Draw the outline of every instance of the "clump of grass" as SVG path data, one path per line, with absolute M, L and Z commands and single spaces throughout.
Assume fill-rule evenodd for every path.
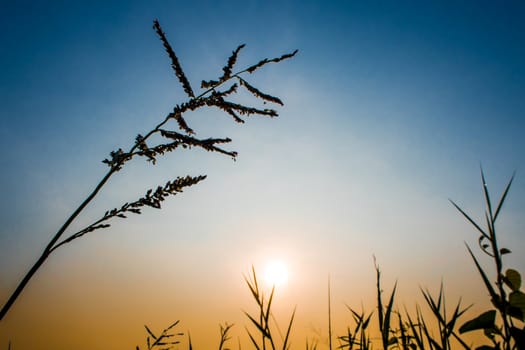
M 503 257 L 511 252 L 510 248 L 500 247 L 496 227 L 496 222 L 513 181 L 514 174 L 510 179 L 501 196 L 496 207 L 494 207 L 489 193 L 483 170 L 481 170 L 481 177 L 485 202 L 485 222 L 484 229 L 453 201 L 451 202 L 458 210 L 472 225 L 479 233 L 478 243 L 481 251 L 492 260 L 495 272 L 496 280 L 494 284 L 490 282 L 489 273 L 484 269 L 468 244 L 467 249 L 472 258 L 490 296 L 491 302 L 495 309 L 489 310 L 462 325 L 459 331 L 463 333 L 481 330 L 492 344 L 483 346 L 487 349 L 525 349 L 525 294 L 521 290 L 521 274 L 512 268 L 504 269 Z M 499 315 L 499 322 L 497 322 L 497 315 Z
M 513 269 L 504 269 L 503 256 L 511 253 L 510 249 L 500 248 L 496 228 L 496 220 L 501 211 L 514 177 L 510 179 L 496 207 L 492 204 L 483 170 L 481 176 L 486 209 L 485 215 L 486 229 L 478 224 L 455 203 L 451 201 L 454 206 L 476 229 L 480 234 L 478 241 L 481 251 L 491 258 L 495 269 L 496 281 L 493 285 L 490 281 L 489 274 L 484 270 L 468 244 L 467 249 L 488 291 L 495 309 L 487 311 L 459 326 L 459 320 L 470 307 L 463 308 L 460 301 L 453 307 L 451 315 L 447 311 L 443 283 L 436 298 L 427 289 L 421 289 L 421 293 L 433 319 L 424 318 L 420 305 L 416 305 L 416 316 L 411 315 L 405 310 L 404 314 L 394 309 L 394 298 L 397 282 L 394 287 L 388 302 L 385 306 L 382 299 L 381 276 L 379 268 L 376 263 L 377 289 L 377 309 L 378 327 L 381 338 L 382 349 L 396 348 L 403 349 L 454 349 L 458 347 L 469 349 L 473 348 L 461 337 L 466 332 L 481 331 L 492 343 L 475 348 L 482 350 L 494 349 L 519 350 L 525 349 L 525 295 L 521 290 L 521 274 Z M 360 315 L 350 308 L 356 324 L 352 333 L 349 327 L 346 335 L 339 337 L 341 344 L 340 348 L 370 349 L 370 335 L 367 331 L 371 313 L 367 317 L 363 311 Z M 395 313 L 398 318 L 398 328 L 393 328 L 392 317 Z M 499 314 L 499 323 L 496 319 Z
M 276 287 L 272 287 L 270 294 L 267 297 L 259 285 L 255 269 L 252 266 L 252 272 L 251 276 L 245 276 L 245 281 L 257 306 L 257 313 L 252 315 L 247 312 L 243 312 L 249 321 L 249 324 L 255 328 L 254 330 L 246 326 L 245 329 L 252 345 L 258 350 L 290 350 L 290 336 L 295 315 L 295 308 L 292 313 L 284 335 L 276 321 L 272 311 L 272 303 Z M 157 336 L 146 326 L 147 335 L 146 340 L 148 350 L 156 349 L 161 350 L 168 350 L 181 342 L 175 339 L 168 341 L 168 339 L 183 336 L 183 333 L 173 333 L 172 328 L 178 325 L 179 321 L 177 321 L 163 330 L 161 334 Z M 231 350 L 225 344 L 231 339 L 230 334 L 233 324 L 226 323 L 220 326 L 220 336 L 218 350 Z M 315 342 L 307 346 L 307 350 L 314 350 L 318 347 Z M 189 350 L 193 350 L 191 338 L 188 332 L 188 346 Z M 140 350 L 139 345 L 135 349 Z M 278 337 L 274 334 L 277 333 Z
M 174 333 L 174 328 L 181 322 L 178 320 L 173 323 L 162 331 L 159 335 L 155 335 L 147 325 L 144 326 L 147 333 L 146 340 L 146 344 L 147 350 L 168 350 L 173 349 L 176 345 L 181 344 L 180 338 L 184 336 L 183 332 Z M 231 350 L 226 347 L 226 343 L 230 338 L 229 333 L 234 324 L 225 324 L 220 326 L 220 338 L 218 350 Z M 193 347 L 190 334 L 188 332 L 188 349 L 192 350 Z M 136 350 L 140 350 L 140 346 L 136 346 Z
M 492 204 L 483 170 L 481 176 L 486 209 L 485 215 L 486 229 L 478 224 L 455 203 L 451 201 L 454 206 L 476 229 L 480 234 L 478 241 L 481 251 L 491 258 L 495 269 L 496 281 L 494 285 L 490 282 L 489 274 L 484 270 L 468 244 L 467 249 L 488 291 L 495 310 L 489 310 L 459 326 L 459 320 L 470 307 L 463 308 L 460 301 L 454 306 L 451 314 L 447 313 L 447 309 L 443 285 L 442 283 L 436 298 L 427 289 L 421 289 L 421 293 L 433 319 L 424 318 L 420 305 L 416 305 L 416 315 L 410 315 L 406 310 L 402 313 L 394 309 L 394 298 L 397 282 L 387 304 L 383 306 L 379 267 L 376 263 L 377 289 L 377 316 L 382 348 L 417 349 L 454 349 L 458 347 L 469 349 L 473 348 L 461 337 L 465 332 L 480 331 L 490 340 L 491 345 L 483 345 L 476 348 L 482 350 L 496 349 L 513 350 L 525 350 L 525 295 L 521 290 L 521 274 L 513 269 L 504 269 L 503 256 L 511 253 L 510 249 L 500 248 L 496 228 L 496 221 L 500 213 L 512 183 L 514 176 L 509 181 L 496 207 Z M 370 335 L 367 331 L 371 314 L 358 313 L 351 309 L 354 318 L 355 326 L 352 333 L 349 327 L 347 333 L 339 338 L 341 342 L 340 348 L 370 349 Z M 395 313 L 398 318 L 398 328 L 393 328 L 392 317 Z M 496 319 L 499 314 L 499 323 Z
M 161 350 L 167 350 L 172 349 L 175 345 L 180 344 L 180 340 L 176 339 L 184 335 L 182 332 L 174 333 L 173 329 L 179 324 L 179 319 L 163 330 L 160 334 L 156 335 L 151 330 L 146 324 L 144 327 L 148 334 L 146 339 L 147 349 L 148 350 L 156 349 Z M 138 345 L 135 350 L 140 350 Z
M 144 134 L 138 134 L 127 152 L 121 148 L 111 152 L 109 158 L 102 160 L 109 168 L 106 174 L 87 197 L 56 232 L 42 252 L 40 256 L 26 274 L 0 310 L 0 321 L 4 318 L 33 276 L 55 251 L 67 244 L 94 231 L 110 227 L 113 219 L 126 217 L 130 214 L 140 214 L 145 207 L 160 209 L 164 200 L 181 192 L 186 188 L 197 184 L 205 179 L 206 175 L 178 177 L 162 185 L 147 191 L 145 195 L 137 200 L 125 203 L 121 206 L 107 211 L 97 220 L 77 232 L 66 232 L 70 226 L 102 189 L 111 177 L 121 170 L 131 160 L 142 157 L 154 165 L 158 158 L 170 152 L 180 149 L 200 148 L 207 151 L 223 154 L 235 159 L 238 152 L 225 149 L 223 145 L 231 142 L 231 138 L 196 138 L 196 132 L 189 126 L 185 115 L 198 109 L 211 107 L 220 109 L 238 123 L 245 123 L 243 118 L 254 115 L 269 117 L 278 117 L 277 111 L 269 108 L 262 109 L 252 106 L 237 103 L 231 98 L 242 87 L 255 98 L 263 102 L 284 105 L 279 98 L 263 92 L 248 83 L 246 77 L 270 63 L 277 63 L 292 57 L 298 52 L 296 51 L 270 59 L 266 58 L 234 73 L 235 65 L 240 51 L 245 47 L 244 43 L 236 48 L 228 59 L 218 80 L 201 81 L 203 91 L 197 95 L 189 82 L 176 54 L 157 20 L 152 25 L 165 49 L 171 62 L 171 66 L 184 91 L 188 96 L 188 100 L 175 106 L 172 111 L 154 127 Z M 170 123 L 178 125 L 178 131 L 169 127 Z
M 380 281 L 381 281 L 380 277 L 381 275 L 379 266 L 375 263 L 377 286 L 377 300 L 378 320 L 379 330 L 381 334 L 381 341 L 383 349 L 387 349 L 391 345 L 395 344 L 396 340 L 396 337 L 391 337 L 392 330 L 391 329 L 391 323 L 392 319 L 395 294 L 397 286 L 397 281 L 395 284 L 392 291 L 389 301 L 387 305 L 383 305 L 382 296 L 382 292 Z
M 258 314 L 253 316 L 246 312 L 244 312 L 255 328 L 255 332 L 251 331 L 247 328 L 245 328 L 253 345 L 257 350 L 265 350 L 269 348 L 272 350 L 288 350 L 290 345 L 289 342 L 289 338 L 295 314 L 295 308 L 292 313 L 284 338 L 274 317 L 270 318 L 272 316 L 271 309 L 275 289 L 275 285 L 271 290 L 270 294 L 267 301 L 264 292 L 260 289 L 255 270 L 252 266 L 252 274 L 250 278 L 245 276 L 245 280 L 250 291 L 258 307 Z M 276 338 L 274 334 L 274 328 L 281 336 L 282 342 L 280 348 L 276 344 Z
M 513 269 L 504 269 L 503 256 L 512 253 L 506 248 L 500 248 L 495 224 L 511 185 L 513 178 L 508 183 L 494 212 L 483 172 L 481 173 L 486 209 L 486 220 L 487 228 L 483 229 L 456 204 L 451 202 L 478 231 L 481 235 L 478 240 L 480 248 L 485 255 L 489 256 L 494 264 L 496 275 L 496 281 L 494 285 L 490 282 L 489 274 L 484 270 L 468 245 L 467 249 L 488 291 L 495 309 L 487 311 L 467 321 L 463 319 L 471 306 L 463 307 L 461 299 L 450 307 L 447 302 L 443 282 L 435 296 L 427 289 L 420 289 L 424 302 L 424 306 L 430 312 L 424 313 L 420 305 L 416 303 L 415 314 L 410 314 L 405 307 L 402 312 L 396 307 L 395 301 L 397 286 L 396 281 L 390 295 L 384 298 L 381 280 L 381 271 L 374 257 L 374 263 L 376 274 L 376 310 L 371 312 L 358 311 L 346 305 L 352 316 L 353 324 L 347 326 L 345 333 L 336 337 L 339 344 L 336 349 L 349 350 L 369 350 L 375 348 L 409 350 L 450 350 L 454 349 L 499 350 L 525 350 L 525 295 L 521 290 L 521 274 Z M 253 329 L 246 327 L 251 344 L 256 350 L 277 349 L 287 350 L 290 346 L 289 341 L 295 310 L 292 314 L 285 336 L 281 336 L 282 345 L 277 347 L 274 329 L 281 333 L 272 316 L 271 310 L 275 289 L 266 297 L 259 286 L 254 268 L 251 276 L 244 278 L 257 306 L 257 314 L 245 313 Z M 474 331 L 482 331 L 491 344 L 476 346 L 468 344 L 463 334 Z M 328 286 L 328 331 L 330 340 L 332 336 L 330 285 L 330 280 Z M 221 327 L 220 350 L 227 339 L 226 334 L 231 327 Z M 305 346 L 306 350 L 317 350 L 318 343 L 307 338 Z M 328 348 L 332 350 L 332 343 L 329 339 Z M 371 321 L 377 316 L 377 323 Z M 377 325 L 377 329 L 372 329 L 373 324 Z
M 371 349 L 371 341 L 370 337 L 368 333 L 368 327 L 373 313 L 365 314 L 364 310 L 359 313 L 353 309 L 347 306 L 348 310 L 352 313 L 352 315 L 355 325 L 352 330 L 348 325 L 347 330 L 345 335 L 339 336 L 338 339 L 340 341 L 340 345 L 337 349 L 344 349 L 348 348 L 348 350 L 359 349 Z

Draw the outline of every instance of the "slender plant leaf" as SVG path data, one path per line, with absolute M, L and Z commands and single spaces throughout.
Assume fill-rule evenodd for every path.
M 494 222 L 495 222 L 499 214 L 503 204 L 505 200 L 512 183 L 515 176 L 515 174 L 514 172 L 506 187 L 499 202 L 496 210 L 494 214 Z
M 482 168 L 480 166 L 481 177 L 482 181 L 482 185 L 485 198 L 486 205 L 488 212 L 490 220 L 490 221 L 494 221 L 493 213 L 492 212 L 492 206 L 489 193 L 487 184 L 485 178 L 484 173 Z
M 254 345 L 257 350 L 261 350 L 260 346 L 259 345 L 253 336 L 247 328 L 246 329 L 246 330 L 250 339 Z
M 401 343 L 401 348 L 404 349 L 408 349 L 409 345 L 409 338 L 407 332 L 407 330 L 402 319 L 401 313 L 398 313 L 399 328 Z
M 284 339 L 283 344 L 282 350 L 288 350 L 289 346 L 288 341 L 289 343 L 289 338 L 296 311 L 295 307 L 291 317 L 288 325 L 286 334 Z
M 466 244 L 467 250 L 468 248 L 469 253 L 473 259 L 478 270 L 492 299 L 493 303 L 497 303 L 498 307 L 502 307 L 498 304 L 500 304 L 500 299 L 498 295 L 494 289 L 486 274 L 476 258 L 468 245 Z
M 494 328 L 495 324 L 496 310 L 491 310 L 481 314 L 475 318 L 465 323 L 460 327 L 459 331 L 461 334 L 472 331 L 476 330 Z
M 436 349 L 440 350 L 442 349 L 438 342 L 431 336 L 430 332 L 426 323 L 423 317 L 421 316 L 420 315 L 419 324 L 420 324 L 422 328 L 430 348 L 431 349 Z
M 397 281 L 395 284 L 391 295 L 387 306 L 384 318 L 384 322 L 383 324 L 384 328 L 382 331 L 383 340 L 383 344 L 390 345 L 390 341 L 389 337 L 390 329 L 391 317 L 393 308 L 393 304 L 397 285 Z
M 148 325 L 144 325 L 145 328 L 152 338 L 156 340 L 157 338 L 153 333 L 147 326 Z
M 273 286 L 268 300 L 267 305 L 266 312 L 264 313 L 264 317 L 265 323 L 267 326 L 269 323 L 270 312 L 274 294 L 275 288 L 275 286 Z
M 376 286 L 377 300 L 378 316 L 379 328 L 381 333 L 383 334 L 383 324 L 384 320 L 383 313 L 382 292 L 380 282 L 380 275 L 381 275 L 379 267 L 376 262 L 375 255 L 374 258 L 374 263 L 376 271 Z
M 456 209 L 473 225 L 485 238 L 490 239 L 490 237 L 474 220 L 470 218 L 470 216 L 463 211 L 455 202 L 449 199 L 449 200 Z
M 270 334 L 268 332 L 266 327 L 258 322 L 250 315 L 246 312 L 244 312 L 245 314 L 252 322 L 257 328 L 261 334 L 265 337 L 269 338 L 270 336 Z
M 415 323 L 413 322 L 406 309 L 405 308 L 405 313 L 408 319 L 408 324 L 412 332 L 412 336 L 416 343 L 418 348 L 420 349 L 424 349 L 424 342 L 421 331 L 421 327 Z

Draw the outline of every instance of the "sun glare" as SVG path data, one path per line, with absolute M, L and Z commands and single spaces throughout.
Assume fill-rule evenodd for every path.
M 288 269 L 286 265 L 282 261 L 274 260 L 267 263 L 264 273 L 264 278 L 267 283 L 272 286 L 280 286 L 286 284 L 288 280 Z

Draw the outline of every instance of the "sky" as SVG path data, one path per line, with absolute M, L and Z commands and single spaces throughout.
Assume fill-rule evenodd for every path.
M 207 174 L 207 180 L 166 201 L 161 210 L 150 209 L 124 220 L 115 220 L 109 229 L 96 231 L 57 250 L 39 270 L 0 325 L 0 347 L 47 349 L 128 349 L 145 345 L 144 323 L 157 331 L 180 319 L 180 332 L 190 332 L 196 349 L 218 344 L 220 323 L 235 323 L 232 343 L 249 341 L 243 326 L 250 324 L 242 312 L 255 309 L 244 279 L 254 267 L 261 278 L 267 262 L 280 260 L 288 267 L 288 281 L 276 288 L 274 313 L 282 324 L 297 307 L 292 348 L 302 347 L 306 337 L 317 338 L 323 348 L 327 341 L 327 286 L 330 281 L 335 332 L 343 333 L 351 317 L 345 305 L 373 310 L 375 287 L 374 255 L 381 269 L 386 294 L 398 282 L 398 306 L 411 308 L 422 301 L 420 287 L 436 293 L 442 280 L 451 304 L 462 296 L 465 304 L 474 303 L 472 314 L 486 310 L 488 297 L 464 245 L 469 243 L 488 269 L 491 264 L 477 249 L 477 234 L 448 201 L 452 199 L 476 219 L 484 218 L 480 165 L 496 200 L 515 171 L 514 182 L 499 220 L 500 243 L 514 251 L 505 260 L 506 266 L 525 272 L 523 235 L 525 200 L 525 66 L 525 5 L 518 1 L 377 1 L 20 1 L 1 4 L 0 146 L 3 150 L 0 184 L 4 199 L 0 204 L 0 304 L 8 297 L 55 232 L 109 170 L 101 161 L 118 148 L 129 149 L 138 133 L 145 134 L 187 98 L 151 25 L 158 18 L 191 84 L 197 91 L 201 80 L 217 79 L 233 49 L 245 42 L 236 67 L 240 68 L 299 49 L 295 58 L 271 65 L 245 78 L 253 85 L 284 100 L 278 118 L 251 117 L 241 126 L 218 109 L 187 115 L 187 121 L 200 137 L 229 137 L 234 140 L 226 148 L 240 152 L 236 162 L 223 155 L 194 150 L 166 154 L 154 165 L 136 158 L 110 180 L 72 228 L 82 228 L 108 210 L 141 197 L 147 190 L 178 176 Z M 241 93 L 237 101 L 258 104 Z

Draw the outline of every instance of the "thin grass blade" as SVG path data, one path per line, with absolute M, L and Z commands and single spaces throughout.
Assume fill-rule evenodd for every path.
M 270 334 L 268 334 L 267 328 L 262 325 L 258 322 L 250 315 L 246 312 L 244 312 L 247 317 L 249 318 L 259 331 L 264 337 L 270 338 Z
M 505 200 L 512 183 L 515 176 L 515 174 L 514 172 L 506 187 L 499 202 L 496 210 L 494 214 L 494 222 L 495 222 L 498 216 L 503 204 Z
M 484 173 L 482 168 L 480 167 L 481 176 L 483 189 L 486 205 L 491 221 L 493 221 L 492 208 L 491 200 L 490 197 L 487 184 L 485 178 Z
M 455 202 L 449 199 L 449 200 L 456 209 L 473 225 L 482 235 L 488 239 L 490 239 L 489 235 L 472 219 L 471 219 L 469 215 L 464 212 Z
M 145 328 L 152 338 L 156 340 L 157 339 L 157 335 L 156 337 L 153 332 L 149 329 L 147 325 L 144 325 Z
M 491 297 L 494 303 L 497 303 L 497 307 L 499 308 L 500 301 L 498 295 L 494 289 L 486 274 L 481 266 L 473 253 L 467 243 L 466 246 L 469 253 L 473 259 L 476 266 Z
M 246 330 L 251 341 L 257 350 L 261 350 L 261 349 L 257 342 L 253 336 L 247 328 L 246 329 Z
M 384 321 L 383 326 L 384 324 L 384 328 L 382 331 L 384 346 L 388 347 L 389 341 L 390 325 L 394 299 L 397 286 L 397 282 L 396 282 L 393 289 L 389 302 L 386 309 Z
M 291 330 L 295 315 L 296 311 L 296 309 L 295 307 L 288 325 L 287 330 L 283 343 L 283 350 L 288 350 L 289 346 L 289 344 L 288 343 Z

